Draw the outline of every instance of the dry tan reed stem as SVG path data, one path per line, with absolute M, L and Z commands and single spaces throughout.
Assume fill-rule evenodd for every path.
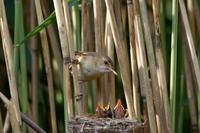
M 73 36 L 71 20 L 69 9 L 68 3 L 67 1 L 63 1 L 64 15 L 66 25 L 67 37 L 69 50 L 70 54 L 70 58 L 73 59 L 75 59 L 74 49 L 74 45 Z M 73 74 L 72 72 L 74 87 L 75 91 L 75 95 L 78 96 L 81 94 L 81 90 L 80 85 L 78 79 L 78 71 L 77 66 L 76 64 L 72 64 L 72 70 Z M 78 114 L 81 115 L 83 114 L 83 106 L 82 102 L 83 100 L 82 98 L 77 100 L 76 101 Z
M 124 2 L 123 4 L 123 1 L 120 1 L 115 3 L 118 3 L 120 10 L 118 11 L 122 12 L 120 14 L 122 25 L 124 32 L 128 29 L 126 29 L 127 27 L 127 6 Z M 125 33 L 124 36 L 126 35 Z
M 101 53 L 105 53 L 105 49 L 104 36 L 104 23 L 103 4 L 104 4 L 102 0 L 95 0 L 93 1 L 94 11 L 94 23 L 95 29 L 94 27 L 95 31 L 95 43 L 94 41 L 96 48 L 96 52 Z
M 116 1 L 112 4 L 114 5 L 114 9 L 113 7 L 114 10 L 116 21 L 118 28 L 118 30 L 122 38 L 121 39 L 123 43 L 121 44 L 124 44 L 124 49 L 128 50 L 127 49 L 127 45 L 126 32 L 126 14 L 125 16 L 126 11 L 124 10 L 124 6 L 122 6 L 120 5 L 120 1 Z
M 92 43 L 95 43 L 95 48 L 97 53 L 104 54 L 105 54 L 105 50 L 104 35 L 104 11 L 103 7 L 104 5 L 104 1 L 100 0 L 94 0 L 93 2 L 94 18 L 94 22 L 95 38 L 95 42 Z M 105 95 L 106 94 L 104 86 L 105 82 L 104 81 L 105 76 L 103 76 L 97 79 L 97 88 L 98 86 L 97 91 L 98 91 L 97 95 L 97 98 L 98 104 L 103 104 L 101 105 L 105 104 L 106 100 Z
M 159 86 L 161 89 L 161 97 L 163 97 L 164 106 L 165 110 L 166 119 L 168 131 L 170 133 L 172 132 L 172 125 L 171 114 L 169 106 L 168 92 L 167 87 L 165 69 L 163 56 L 162 49 L 162 45 L 160 27 L 160 1 L 158 0 L 152 0 L 153 4 L 152 3 L 153 7 L 154 25 L 155 31 L 155 49 L 157 65 L 157 73 Z
M 56 32 L 53 27 L 53 25 L 49 25 L 47 28 L 47 33 L 49 37 L 49 39 L 51 46 L 56 62 L 57 62 L 59 71 L 59 76 L 61 77 L 59 77 L 61 81 L 62 84 L 63 80 L 63 73 L 62 58 L 61 52 L 58 41 L 56 37 Z
M 187 8 L 189 21 L 191 29 L 192 35 L 194 40 L 196 40 L 197 34 L 196 33 L 196 29 L 195 14 L 194 1 L 197 1 L 195 0 L 187 0 Z M 197 5 L 198 7 L 198 4 Z M 196 45 L 195 46 L 196 48 Z
M 88 89 L 88 83 L 86 82 L 84 82 L 80 84 L 82 90 L 83 96 L 83 103 L 82 101 L 83 107 L 83 114 L 88 114 L 89 113 L 89 109 L 88 96 L 88 92 L 89 94 Z
M 90 29 L 91 29 L 89 17 L 90 17 L 89 14 L 89 6 L 87 0 L 82 0 L 82 9 L 81 11 L 82 15 L 81 13 L 82 19 L 82 23 L 80 24 L 82 24 L 81 28 L 82 28 L 81 32 L 82 30 L 81 35 L 82 41 L 81 50 L 84 51 L 88 51 L 89 49 L 89 44 L 91 43 L 90 40 Z
M 14 109 L 18 124 L 18 127 L 21 123 L 20 112 L 19 105 L 17 89 L 15 77 L 13 66 L 13 51 L 11 38 L 9 32 L 5 10 L 4 1 L 2 0 L 0 0 L 0 27 L 2 40 L 3 46 L 4 55 L 5 59 L 7 72 L 9 84 L 10 89 L 11 99 L 14 103 L 11 105 L 15 106 L 12 108 Z
M 146 99 L 143 99 L 143 110 L 144 124 L 144 133 L 150 133 L 150 129 L 148 116 L 148 112 Z
M 151 34 L 148 18 L 147 11 L 146 3 L 144 0 L 140 0 L 140 7 L 141 15 L 143 20 L 144 34 L 146 44 L 148 60 L 150 68 L 150 74 L 152 82 L 153 91 L 154 101 L 155 109 L 158 116 L 158 120 L 160 132 L 165 133 L 163 132 L 168 132 L 167 130 L 166 119 L 168 119 L 166 115 L 165 116 L 165 112 L 164 103 L 162 97 L 162 93 L 159 92 L 162 92 L 162 88 L 159 88 L 158 81 L 157 73 L 156 69 L 156 62 L 153 48 L 153 44 Z
M 38 50 L 37 39 L 36 37 L 32 37 L 30 41 L 31 49 L 32 65 L 32 71 L 31 69 L 32 77 L 31 87 L 32 93 L 32 111 L 33 121 L 37 123 L 38 123 L 38 114 L 39 116 L 38 111 L 39 111 L 38 108 L 38 80 L 39 82 L 38 75 L 39 72 L 38 67 Z M 31 1 L 30 4 L 30 9 L 31 15 L 30 20 L 31 18 L 30 26 L 31 31 L 36 25 L 36 14 L 34 1 Z
M 48 43 L 47 36 L 45 28 L 44 30 L 40 32 L 40 36 L 42 45 L 44 59 L 45 65 L 45 69 L 47 78 L 48 86 L 49 99 L 50 109 L 50 113 L 51 121 L 52 131 L 53 133 L 57 133 L 57 129 L 56 114 L 55 106 L 54 93 L 53 76 L 53 75 L 50 58 L 50 53 Z M 37 13 L 38 24 L 42 23 L 44 19 L 43 16 L 40 0 L 35 0 L 36 13 Z
M 82 44 L 81 47 L 81 51 L 89 51 L 89 44 L 91 43 L 90 40 L 90 26 L 89 9 L 89 5 L 87 1 L 88 0 L 82 0 L 82 9 L 81 11 L 82 21 L 81 25 L 82 23 L 81 29 L 82 27 L 81 36 L 81 40 Z M 86 82 L 87 83 L 83 83 L 81 87 L 82 87 L 83 97 L 83 104 L 84 110 L 83 108 L 84 114 L 87 113 L 88 113 L 89 106 L 88 105 L 88 83 Z
M 69 119 L 71 119 L 73 116 L 73 105 L 72 101 L 73 101 L 71 94 L 72 89 L 71 91 L 70 78 L 69 67 L 69 63 L 65 63 L 65 61 L 69 56 L 68 41 L 66 37 L 67 37 L 66 26 L 64 18 L 63 8 L 62 7 L 61 0 L 53 0 L 54 4 L 55 11 L 59 34 L 61 46 L 62 54 L 64 60 L 63 61 L 63 73 L 66 73 L 63 75 L 66 75 L 66 81 L 63 81 L 63 84 L 66 84 L 66 87 L 64 87 L 65 85 L 62 86 L 65 88 L 63 88 L 67 94 L 67 103 L 66 107 L 68 108 Z
M 147 101 L 147 105 L 148 115 L 150 127 L 150 131 L 153 133 L 157 133 L 156 118 L 155 112 L 154 109 L 153 99 L 152 88 L 150 84 L 150 80 L 148 74 L 147 62 L 145 50 L 144 37 L 142 30 L 141 17 L 140 19 L 139 10 L 139 1 L 137 0 L 136 0 L 132 2 L 134 2 L 134 27 L 136 35 L 136 50 L 138 65 L 138 69 L 141 77 L 140 78 L 140 82 L 141 88 L 145 93 L 145 94 Z
M 126 9 L 125 5 L 122 5 L 121 2 L 123 1 L 113 1 L 113 5 L 112 3 L 113 7 L 115 16 L 116 22 L 118 29 L 119 32 L 121 37 L 121 41 L 122 41 L 121 45 L 123 45 L 124 49 L 127 50 L 128 50 L 127 47 L 126 30 L 126 19 L 127 21 L 126 16 L 127 18 L 126 13 Z M 129 79 L 130 77 L 130 84 L 131 86 L 132 87 L 131 81 L 131 75 L 130 71 L 132 70 L 128 70 L 130 74 L 127 76 L 130 76 Z M 133 100 L 132 107 L 132 108 L 134 111 L 135 112 L 134 107 L 134 102 Z M 132 99 L 133 98 L 133 94 L 132 96 L 133 92 L 131 95 Z M 131 66 L 128 62 L 129 66 L 127 67 Z M 134 112 L 134 117 L 135 119 L 135 114 Z M 132 89 L 133 88 L 131 88 L 131 93 L 132 91 Z M 129 52 L 127 51 L 126 51 L 127 53 Z M 128 80 L 127 82 L 129 82 Z M 108 16 L 109 18 L 109 15 Z M 111 30 L 112 32 L 112 29 Z
M 186 80 L 185 78 L 187 89 L 187 95 L 189 102 L 190 115 L 191 119 L 191 123 L 192 127 L 196 127 L 197 125 L 197 117 L 198 119 L 197 112 L 196 101 L 195 97 L 194 88 L 193 84 L 192 77 L 191 67 L 189 63 L 189 54 L 187 49 L 186 51 L 186 47 L 184 44 L 184 54 L 185 52 L 183 59 L 184 57 L 184 66 L 185 76 Z
M 195 74 L 195 76 L 197 83 L 198 90 L 200 93 L 200 71 L 197 57 L 194 45 L 194 41 L 193 40 L 191 31 L 189 23 L 187 14 L 184 2 L 183 0 L 179 0 L 179 5 L 180 9 L 183 22 L 184 28 L 185 30 L 188 43 L 187 44 L 189 49 L 190 57 L 192 64 Z
M 109 21 L 108 20 L 108 14 L 106 14 L 106 25 L 105 38 L 105 42 L 107 51 L 107 55 L 110 57 L 113 62 L 113 66 L 115 66 L 115 57 L 114 59 L 115 55 L 114 40 L 113 41 L 112 33 Z M 116 103 L 115 87 L 115 75 L 113 73 L 109 73 L 108 76 L 108 82 L 109 80 L 107 87 L 109 88 L 107 88 L 109 92 L 109 100 L 108 100 L 110 104 L 110 107 L 113 108 L 114 108 L 114 107 Z
M 7 110 L 6 114 L 3 127 L 3 132 L 6 133 L 7 133 L 10 127 L 9 114 Z
M 4 103 L 6 107 L 9 114 L 10 122 L 11 122 L 12 130 L 14 133 L 20 133 L 21 132 L 18 120 L 17 121 L 16 113 L 12 110 L 15 110 L 14 102 L 11 100 L 10 102 L 0 91 L 0 98 Z
M 120 33 L 118 27 L 116 20 L 113 9 L 112 4 L 110 0 L 106 0 L 105 3 L 106 1 L 107 12 L 109 16 L 109 20 L 111 27 L 112 32 L 116 50 L 120 68 L 122 80 L 123 83 L 125 96 L 128 109 L 130 119 L 131 118 L 135 118 L 135 113 L 133 105 L 134 103 L 133 104 L 132 88 L 130 79 L 130 64 L 128 58 L 128 53 L 125 45 L 126 45 L 123 40 L 123 36 L 121 31 Z
M 194 10 L 195 15 L 195 19 L 198 33 L 200 36 L 200 12 L 199 7 L 197 1 L 198 0 L 193 0 L 194 4 L 193 3 L 194 7 L 195 12 Z
M 88 51 L 95 51 L 95 47 L 94 43 L 95 37 L 94 22 L 94 15 L 93 8 L 89 8 L 89 16 L 90 20 L 89 18 L 90 24 L 89 22 L 90 28 L 90 38 L 88 46 L 89 45 Z M 92 92 L 94 107 L 97 107 L 97 98 L 95 97 L 98 97 L 97 86 L 97 82 L 98 81 L 94 80 L 92 82 Z
M 128 9 L 128 16 L 129 30 L 130 50 L 131 66 L 132 83 L 133 94 L 134 110 L 135 108 L 136 119 L 139 120 L 141 119 L 140 101 L 139 85 L 138 72 L 137 66 L 136 51 L 135 43 L 136 43 L 135 39 L 134 26 L 134 13 L 132 0 L 129 2 L 131 3 L 127 3 Z
M 61 51 L 58 41 L 56 34 L 56 30 L 54 29 L 53 24 L 50 24 L 47 28 L 47 32 L 49 39 L 51 47 L 52 50 L 56 61 L 58 65 L 59 70 L 59 74 L 61 82 L 62 83 L 63 78 L 62 57 Z M 47 0 L 43 0 L 42 3 L 42 10 L 44 14 L 44 17 L 48 17 L 48 16 L 50 13 L 48 4 L 48 0 L 46 1 Z

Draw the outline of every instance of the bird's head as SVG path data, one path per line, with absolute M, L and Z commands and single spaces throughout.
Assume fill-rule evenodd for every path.
M 101 72 L 103 73 L 110 72 L 114 73 L 116 76 L 117 74 L 113 69 L 113 63 L 111 59 L 107 56 L 101 56 L 98 61 L 97 64 L 98 69 L 97 67 L 97 69 Z

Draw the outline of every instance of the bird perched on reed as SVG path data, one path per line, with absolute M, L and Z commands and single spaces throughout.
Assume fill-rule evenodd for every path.
M 78 65 L 78 77 L 79 81 L 87 81 L 91 80 L 96 79 L 102 75 L 102 74 L 110 72 L 114 73 L 116 76 L 117 74 L 113 69 L 113 63 L 111 59 L 107 56 L 99 54 L 95 52 L 75 52 L 75 59 L 73 59 L 72 63 L 74 63 Z

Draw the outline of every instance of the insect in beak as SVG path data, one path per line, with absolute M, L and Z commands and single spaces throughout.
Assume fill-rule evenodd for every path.
M 109 68 L 109 72 L 110 71 L 116 75 L 118 75 L 117 72 L 116 72 L 111 68 Z

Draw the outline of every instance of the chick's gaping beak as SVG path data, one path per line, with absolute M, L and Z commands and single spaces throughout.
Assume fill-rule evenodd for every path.
M 118 75 L 117 72 L 116 72 L 111 68 L 109 66 L 109 71 L 115 74 L 116 75 Z

